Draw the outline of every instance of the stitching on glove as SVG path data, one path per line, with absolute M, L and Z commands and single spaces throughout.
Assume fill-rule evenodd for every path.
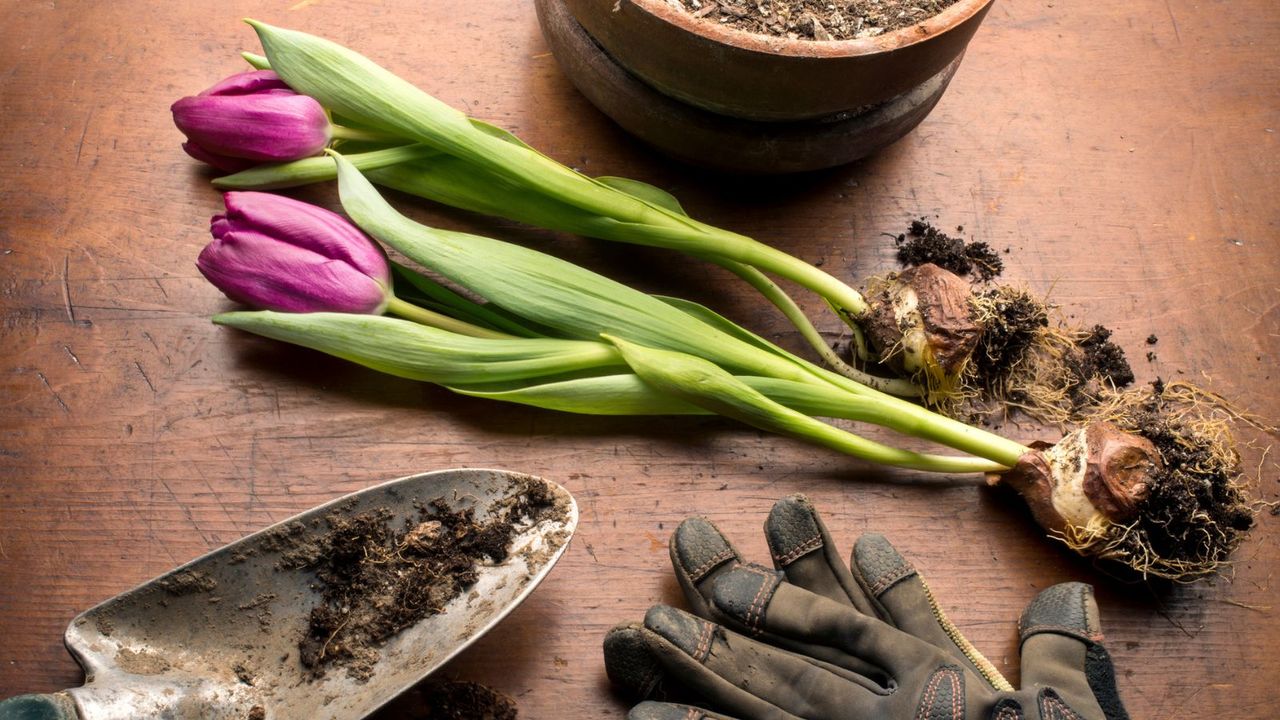
M 874 596 L 878 597 L 889 588 L 904 578 L 915 573 L 914 567 L 903 558 L 899 563 L 890 568 L 884 573 L 878 576 L 875 581 L 871 586 L 871 590 Z
M 914 720 L 946 720 L 933 713 L 938 709 L 935 705 L 937 694 L 944 681 L 950 684 L 951 698 L 951 720 L 963 720 L 964 714 L 963 702 L 964 692 L 959 670 L 953 666 L 944 666 L 935 671 L 931 677 L 921 698 L 916 715 Z
M 922 697 L 920 703 L 916 716 L 916 720 L 926 720 L 927 716 L 931 710 L 938 685 L 940 682 L 941 677 L 939 672 L 935 672 L 926 687 L 925 693 Z
M 1068 706 L 1056 693 L 1046 688 L 1040 694 L 1040 709 L 1042 717 L 1046 720 L 1084 720 L 1077 713 Z
M 726 560 L 736 557 L 733 548 L 727 548 L 711 558 L 694 570 L 690 571 L 690 578 L 695 582 L 700 581 L 703 577 L 707 573 Z
M 786 553 L 777 557 L 778 563 L 783 566 L 788 565 L 809 553 L 823 546 L 823 540 L 820 534 L 817 534 L 794 547 Z
M 1064 625 L 1042 624 L 1038 624 L 1022 630 L 1022 641 L 1025 642 L 1031 635 L 1043 632 L 1051 632 L 1064 634 L 1084 640 L 1094 642 L 1101 642 L 1104 638 L 1102 634 L 1088 631 L 1083 631 L 1077 627 Z
M 703 663 L 708 655 L 712 641 L 713 631 L 714 626 L 710 623 L 704 621 L 702 630 L 693 657 L 698 663 Z
M 1099 641 L 1101 638 L 1100 632 L 1098 634 L 1098 629 L 1094 627 L 1090 619 L 1090 615 L 1088 611 L 1088 603 L 1086 599 L 1089 594 L 1088 591 L 1078 593 L 1081 607 L 1080 610 L 1081 616 L 1084 620 L 1085 627 L 1091 638 L 1097 634 Z
M 997 713 L 992 720 L 1024 720 L 1022 713 L 1016 708 L 1012 706 L 1006 705 L 998 709 Z
M 768 573 L 752 570 L 762 576 L 763 581 L 746 614 L 745 620 L 747 625 L 755 634 L 759 634 L 766 598 L 771 588 L 773 579 Z

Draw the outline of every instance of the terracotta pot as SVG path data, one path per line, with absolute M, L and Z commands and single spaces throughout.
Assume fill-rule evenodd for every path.
M 697 18 L 663 0 L 563 0 L 572 14 L 598 44 L 620 65 L 662 93 L 716 113 L 755 120 L 792 120 L 817 118 L 884 102 L 909 91 L 936 76 L 961 57 L 993 0 L 960 0 L 939 14 L 918 24 L 870 38 L 841 41 L 794 40 L 754 34 Z
M 891 144 L 919 124 L 939 100 L 960 63 L 958 56 L 933 76 L 888 101 L 854 112 L 842 112 L 819 119 L 785 122 L 762 122 L 725 116 L 681 102 L 663 94 L 631 75 L 599 47 L 569 12 L 565 0 L 536 0 L 537 13 L 546 39 L 566 75 L 588 99 L 623 128 L 674 157 L 722 170 L 753 173 L 780 173 L 813 170 L 847 163 Z

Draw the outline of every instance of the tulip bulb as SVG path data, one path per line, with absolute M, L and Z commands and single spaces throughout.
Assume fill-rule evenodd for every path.
M 971 292 L 967 283 L 952 273 L 932 264 L 926 264 L 889 276 L 875 283 L 869 302 L 869 310 L 863 321 L 868 341 L 882 363 L 907 376 L 922 377 L 931 390 L 944 392 L 956 385 L 980 338 L 982 330 L 972 316 L 969 299 Z
M 1122 430 L 1109 422 L 1096 422 L 1068 434 L 1054 445 L 1042 445 L 1023 456 L 1011 470 L 994 480 L 1012 486 L 1024 497 L 1038 522 L 1047 529 L 1061 536 L 1082 553 L 1089 554 L 1091 549 L 1104 547 L 1116 529 L 1132 522 L 1163 465 L 1159 452 L 1148 439 Z

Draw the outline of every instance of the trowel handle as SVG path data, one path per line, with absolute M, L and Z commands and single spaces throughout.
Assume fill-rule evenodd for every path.
M 72 700 L 65 692 L 54 694 L 31 694 L 14 697 L 0 702 L 0 720 L 79 720 L 80 716 L 76 709 Z

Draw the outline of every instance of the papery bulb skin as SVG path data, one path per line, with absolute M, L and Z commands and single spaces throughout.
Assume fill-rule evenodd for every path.
M 869 296 L 870 310 L 863 323 L 869 341 L 879 360 L 898 372 L 908 376 L 923 376 L 931 389 L 944 391 L 955 386 L 980 339 L 983 328 L 974 320 L 970 301 L 972 294 L 968 283 L 951 272 L 932 264 L 924 264 L 878 280 Z
M 1104 539 L 1108 526 L 1130 524 L 1137 516 L 1141 502 L 1147 497 L 1152 482 L 1164 467 L 1159 452 L 1146 438 L 1121 430 L 1110 422 L 1096 422 L 1070 433 L 1054 445 L 1038 443 L 1007 472 L 991 479 L 1015 489 L 1023 496 L 1039 524 L 1087 550 L 1087 539 Z
M 175 124 L 189 139 L 182 147 L 191 156 L 223 171 L 234 172 L 265 162 L 285 162 L 319 154 L 332 139 L 332 127 L 323 107 L 313 98 L 293 92 L 273 71 L 261 70 L 233 75 L 195 96 L 184 97 L 173 104 L 171 110 Z
M 292 312 L 340 312 L 380 315 L 390 299 L 391 278 L 389 264 L 380 247 L 342 216 L 314 205 L 273 194 L 254 192 L 230 192 L 223 195 L 227 211 L 211 218 L 212 241 L 202 250 L 196 264 L 202 274 L 231 299 L 256 308 Z

